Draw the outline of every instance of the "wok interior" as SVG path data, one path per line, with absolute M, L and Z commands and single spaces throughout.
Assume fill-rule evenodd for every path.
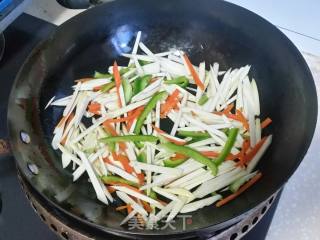
M 263 178 L 254 186 L 232 202 L 221 208 L 211 206 L 192 213 L 192 223 L 186 230 L 194 230 L 211 226 L 215 227 L 237 220 L 236 218 L 270 196 L 274 192 L 285 183 L 302 159 L 313 133 L 315 97 L 312 79 L 306 65 L 297 51 L 275 28 L 256 16 L 235 6 L 217 1 L 203 1 L 202 5 L 195 5 L 188 1 L 177 1 L 160 3 L 143 1 L 139 4 L 133 4 L 129 2 L 118 1 L 89 11 L 65 25 L 45 45 L 39 61 L 44 74 L 36 74 L 40 81 L 36 87 L 40 93 L 39 116 L 46 144 L 50 144 L 54 127 L 61 117 L 62 109 L 57 106 L 42 110 L 52 96 L 63 97 L 72 93 L 71 87 L 75 79 L 92 76 L 94 70 L 106 71 L 108 66 L 116 59 L 120 65 L 127 64 L 128 60 L 119 56 L 120 52 L 131 52 L 136 32 L 142 30 L 142 41 L 154 52 L 166 51 L 173 47 L 186 51 L 195 65 L 205 60 L 208 65 L 218 61 L 222 70 L 251 64 L 250 76 L 255 78 L 259 89 L 262 120 L 267 116 L 273 119 L 272 127 L 263 134 L 273 134 L 273 143 L 257 167 L 263 172 Z M 118 225 L 125 215 L 115 212 L 114 207 L 105 207 L 96 200 L 90 184 L 85 177 L 76 185 L 77 189 L 74 195 L 77 199 L 73 204 L 59 203 L 62 208 L 95 224 L 117 231 L 127 229 Z M 37 189 L 54 202 L 57 202 L 51 192 L 71 182 L 70 170 L 62 170 L 61 165 L 60 154 L 49 151 L 54 166 L 48 167 L 48 163 L 39 160 L 37 164 L 50 173 L 44 180 L 51 182 L 51 187 Z M 168 234 L 182 231 L 182 219 L 177 219 L 176 229 L 154 230 L 154 234 Z M 135 229 L 129 234 L 143 233 L 139 230 Z

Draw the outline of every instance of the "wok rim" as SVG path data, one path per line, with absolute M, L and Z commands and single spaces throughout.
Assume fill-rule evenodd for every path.
M 42 192 L 36 188 L 24 173 L 23 169 L 20 168 L 18 151 L 14 142 L 12 133 L 15 132 L 11 127 L 10 120 L 7 116 L 7 122 L 9 134 L 9 140 L 13 154 L 17 167 L 32 189 L 50 204 L 68 216 L 77 220 L 84 224 L 104 232 L 112 234 L 116 236 L 127 236 L 131 237 L 144 236 L 148 237 L 153 236 L 175 236 L 180 237 L 187 234 L 199 232 L 206 230 L 215 231 L 227 226 L 230 226 L 240 220 L 253 209 L 268 199 L 268 197 L 264 199 L 255 201 L 253 208 L 243 210 L 235 216 L 224 221 L 221 221 L 213 225 L 209 223 L 205 227 L 168 233 L 163 233 L 159 231 L 149 232 L 135 232 L 127 230 L 121 230 L 91 222 L 65 209 L 61 206 L 53 201 Z M 222 1 L 228 7 L 233 7 L 246 12 L 254 17 L 263 21 L 263 24 L 272 25 L 272 28 L 286 41 L 288 49 L 295 54 L 296 60 L 302 65 L 300 65 L 306 75 L 306 78 L 310 78 L 312 86 L 310 86 L 314 94 L 315 103 L 312 107 L 313 115 L 311 120 L 312 124 L 312 134 L 306 137 L 305 142 L 305 147 L 301 158 L 292 168 L 292 172 L 285 177 L 285 181 L 276 185 L 279 185 L 277 189 L 281 189 L 297 169 L 303 160 L 309 148 L 314 136 L 317 121 L 318 111 L 317 93 L 315 83 L 309 67 L 301 53 L 288 37 L 275 26 L 264 18 L 249 10 L 233 3 Z M 62 29 L 66 26 L 71 25 L 73 21 L 81 20 L 82 16 L 89 14 L 96 8 L 113 3 L 113 1 L 104 3 L 99 6 L 86 10 L 69 19 L 59 26 L 44 40 L 39 42 L 30 53 L 20 68 L 15 78 L 10 94 L 8 106 L 8 117 L 10 114 L 11 110 L 10 106 L 14 104 L 13 99 L 15 99 L 18 81 L 22 78 L 22 73 L 25 68 L 40 51 L 41 53 L 43 45 L 49 42 L 56 35 L 57 31 Z

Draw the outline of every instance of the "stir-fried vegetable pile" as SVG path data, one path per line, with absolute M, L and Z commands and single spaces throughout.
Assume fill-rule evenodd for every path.
M 73 176 L 74 182 L 86 172 L 99 200 L 106 204 L 112 203 L 117 196 L 125 204 L 115 209 L 119 211 L 127 211 L 128 215 L 120 224 L 126 223 L 130 218 L 137 217 L 149 227 L 161 219 L 172 220 L 177 214 L 191 212 L 216 203 L 217 208 L 232 200 L 261 178 L 261 173 L 254 169 L 271 142 L 273 136 L 262 137 L 262 130 L 272 122 L 270 118 L 260 121 L 260 109 L 258 89 L 254 79 L 249 79 L 249 66 L 221 71 L 218 63 L 201 62 L 198 66 L 194 66 L 186 54 L 176 49 L 160 53 L 154 53 L 140 41 L 141 34 L 139 31 L 131 54 L 123 54 L 129 61 L 128 66 L 118 66 L 116 62 L 108 69 L 108 73 L 95 72 L 93 77 L 77 80 L 72 95 L 57 100 L 51 99 L 48 105 L 64 107 L 63 115 L 53 132 L 52 147 L 62 152 L 62 164 L 65 169 L 72 163 Z M 170 120 L 172 126 L 164 128 L 162 119 Z M 85 119 L 92 123 L 84 125 Z

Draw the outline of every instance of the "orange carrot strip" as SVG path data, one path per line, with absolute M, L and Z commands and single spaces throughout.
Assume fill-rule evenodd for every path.
M 171 101 L 169 99 L 174 99 L 178 97 L 179 97 L 179 95 L 180 91 L 177 89 L 174 90 L 174 91 L 168 98 L 168 101 Z
M 264 143 L 266 141 L 267 137 L 265 137 L 261 139 L 252 149 L 245 157 L 245 162 L 246 164 L 251 161 L 251 160 L 257 153 Z
M 262 176 L 262 175 L 263 174 L 259 173 L 256 175 L 246 183 L 238 189 L 238 191 L 230 195 L 216 203 L 216 206 L 219 207 L 220 207 L 233 200 L 234 199 L 250 187 L 259 180 Z
M 152 209 L 148 203 L 144 201 L 141 201 L 144 208 L 148 213 L 151 213 L 152 211 Z
M 164 105 L 165 109 L 164 107 L 164 111 L 167 111 L 171 109 L 172 108 L 176 107 L 177 103 L 179 99 L 178 96 L 179 98 L 179 90 L 176 89 L 173 94 L 169 97 L 167 98 L 166 105 Z
M 132 211 L 133 210 L 131 205 L 128 205 L 127 210 L 127 211 L 129 215 Z
M 67 134 L 60 142 L 61 145 L 64 146 L 66 142 L 67 138 Z
M 151 126 L 156 130 L 154 131 L 158 132 L 160 134 L 166 134 L 166 132 L 159 128 L 154 125 Z
M 116 191 L 115 189 L 110 186 L 107 186 L 107 190 L 108 190 L 110 194 Z
M 145 178 L 144 174 L 142 173 L 138 174 L 137 172 L 136 175 L 139 181 L 140 186 L 141 185 L 143 185 Z
M 126 122 L 132 119 L 132 116 L 127 116 L 129 117 L 118 118 L 114 119 L 110 119 L 106 120 L 106 122 L 111 123 L 117 123 Z
M 222 112 L 225 114 L 229 114 L 232 109 L 234 108 L 234 104 L 232 103 L 228 105 Z
M 101 106 L 100 104 L 95 102 L 91 102 L 88 106 L 88 111 L 94 114 L 99 114 L 99 113 L 101 110 Z
M 242 123 L 242 124 L 247 131 L 249 129 L 249 125 L 248 122 L 241 112 L 240 111 L 241 117 L 238 113 L 236 114 L 230 114 L 232 113 L 225 114 L 228 118 L 238 121 L 241 123 Z M 221 115 L 223 114 L 219 114 L 217 115 Z M 238 111 L 237 109 L 236 111 Z
M 249 128 L 249 125 L 247 120 L 241 111 L 237 109 L 236 111 L 236 115 L 239 117 L 240 123 L 241 121 L 243 125 L 246 130 L 250 129 Z
M 164 138 L 171 142 L 176 144 L 177 145 L 182 145 L 186 144 L 186 141 L 179 141 L 166 136 L 163 136 Z M 152 125 L 152 126 L 156 132 L 158 132 L 160 134 L 167 134 L 167 133 L 154 125 Z
M 178 100 L 179 99 L 175 99 L 173 100 L 162 105 L 161 104 L 160 116 L 161 118 L 165 118 L 170 111 L 176 107 Z
M 113 136 L 117 136 L 118 135 L 117 133 L 110 123 L 105 121 L 106 122 L 102 122 L 104 123 L 102 124 L 105 129 Z
M 59 122 L 56 127 L 60 127 L 66 122 L 67 118 L 67 116 L 64 116 L 64 118 L 63 116 Z
M 166 117 L 167 114 L 174 108 L 175 108 L 179 100 L 178 98 L 180 93 L 178 89 L 176 89 L 166 100 L 166 101 L 161 107 L 161 116 L 162 118 Z
M 115 186 L 123 186 L 128 188 L 134 191 L 141 193 L 141 189 L 140 191 L 139 189 L 125 183 L 115 182 L 113 182 L 109 183 Z
M 115 209 L 116 211 L 120 211 L 128 208 L 129 205 L 122 205 L 124 206 L 120 206 Z
M 175 156 L 170 158 L 172 160 L 186 159 L 187 157 L 188 156 L 178 153 L 176 153 Z
M 168 100 L 168 102 L 170 98 L 172 100 L 178 98 L 179 96 L 180 91 L 178 89 L 174 89 L 176 90 L 169 96 L 171 96 Z
M 132 116 L 135 110 L 136 109 L 129 111 L 128 110 L 127 115 L 128 117 Z
M 241 122 L 240 118 L 235 114 L 227 113 L 229 114 L 225 114 L 228 118 Z M 215 114 L 222 115 L 222 114 L 215 113 Z
M 139 116 L 144 109 L 144 106 L 140 106 L 142 107 L 139 107 L 133 110 L 135 111 L 131 114 L 135 117 L 135 118 Z
M 115 81 L 115 83 L 117 91 L 118 101 L 119 107 L 122 107 L 120 94 L 121 80 L 120 74 L 116 60 L 113 65 L 113 73 Z
M 130 119 L 127 123 L 127 129 L 130 130 L 133 124 L 135 119 Z
M 214 151 L 201 151 L 201 154 L 208 157 L 218 157 L 219 155 L 219 153 Z
M 233 160 L 237 159 L 237 155 L 235 155 L 231 153 L 226 157 L 226 160 Z
M 98 111 L 89 111 L 95 115 L 100 115 L 100 112 Z
M 88 106 L 88 108 L 94 110 L 95 111 L 96 110 L 100 110 L 101 108 L 101 107 L 100 103 L 95 102 L 91 102 Z
M 261 127 L 262 129 L 265 128 L 272 123 L 271 117 L 270 119 L 269 117 L 267 118 L 261 123 Z
M 135 120 L 140 115 L 144 108 L 144 106 L 140 106 L 142 107 L 139 107 L 129 112 L 128 111 L 128 116 L 132 117 L 128 122 L 127 124 L 127 128 L 128 130 L 132 128 L 131 127 Z
M 124 168 L 126 172 L 127 172 L 131 174 L 134 170 L 133 168 L 130 164 L 128 157 L 124 155 L 119 154 L 118 156 L 114 159 L 120 161 Z
M 201 155 L 202 154 L 205 156 L 214 158 L 219 156 L 220 154 L 220 153 L 213 151 L 201 151 Z M 227 157 L 226 160 L 235 160 L 236 158 L 236 156 L 230 153 Z
M 250 140 L 245 140 L 243 143 L 244 152 L 247 153 L 248 149 L 249 151 L 250 145 Z
M 244 161 L 245 155 L 245 154 L 243 150 L 242 148 L 238 155 L 239 162 L 237 162 L 236 166 L 239 167 L 237 166 L 244 167 L 245 165 Z
M 105 121 L 103 124 L 103 127 L 113 136 L 118 136 L 117 132 L 116 131 L 112 126 L 110 123 Z M 120 149 L 123 151 L 127 150 L 126 149 L 126 146 L 124 142 L 120 142 L 119 145 Z
M 241 166 L 241 167 L 245 166 L 245 155 L 249 148 L 250 148 L 250 144 L 249 140 L 244 140 L 242 144 L 242 146 L 241 151 L 237 154 L 237 158 L 238 156 L 239 161 L 236 166 Z
M 120 142 L 119 145 L 120 150 L 124 152 L 125 152 L 125 151 L 127 148 L 126 144 L 124 142 Z
M 74 117 L 74 113 L 72 111 L 69 115 L 68 120 L 67 118 L 65 127 L 64 132 L 65 130 L 71 121 Z M 67 139 L 67 135 L 61 140 L 60 144 L 61 142 L 61 145 L 65 145 Z
M 112 164 L 111 160 L 107 157 L 106 157 L 102 159 L 104 160 L 103 161 L 106 163 Z
M 139 112 L 143 111 L 144 107 L 145 106 L 142 106 L 138 107 L 128 112 L 128 116 L 135 114 L 138 112 Z
M 139 110 L 133 113 L 130 114 L 132 115 L 125 117 L 121 118 L 111 119 L 106 120 L 106 122 L 111 123 L 117 123 L 129 121 L 133 119 L 133 120 L 139 116 L 143 109 L 143 106 L 141 109 L 140 107 L 136 109 Z
M 129 117 L 133 117 L 132 116 L 134 113 L 136 109 L 134 109 L 132 110 L 127 112 L 127 116 Z M 130 120 L 132 119 L 128 120 L 128 123 Z
M 203 91 L 205 88 L 204 84 L 203 84 L 194 68 L 187 55 L 185 53 L 183 56 L 189 70 L 194 80 L 196 85 Z
M 129 159 L 125 156 L 120 154 L 118 155 L 114 153 L 112 153 L 113 158 L 116 160 L 121 162 L 122 166 L 123 166 L 125 171 L 131 174 L 134 170 L 132 166 L 129 163 Z

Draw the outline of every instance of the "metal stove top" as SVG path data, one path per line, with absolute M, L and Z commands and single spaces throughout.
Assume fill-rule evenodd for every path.
M 35 240 L 39 239 L 52 240 L 56 240 L 60 238 L 39 218 L 30 205 L 21 188 L 18 181 L 14 160 L 11 156 L 0 156 L 0 240 Z M 6 118 L 8 98 L 13 80 L 24 60 L 36 44 L 45 39 L 56 26 L 49 23 L 26 14 L 23 14 L 18 18 L 8 27 L 4 33 L 6 40 L 6 46 L 4 56 L 0 63 L 1 86 L 0 91 L 0 138 L 7 138 L 7 133 Z M 279 193 L 269 210 L 258 224 L 247 234 L 242 238 L 246 240 L 260 240 L 265 238 L 280 197 Z

